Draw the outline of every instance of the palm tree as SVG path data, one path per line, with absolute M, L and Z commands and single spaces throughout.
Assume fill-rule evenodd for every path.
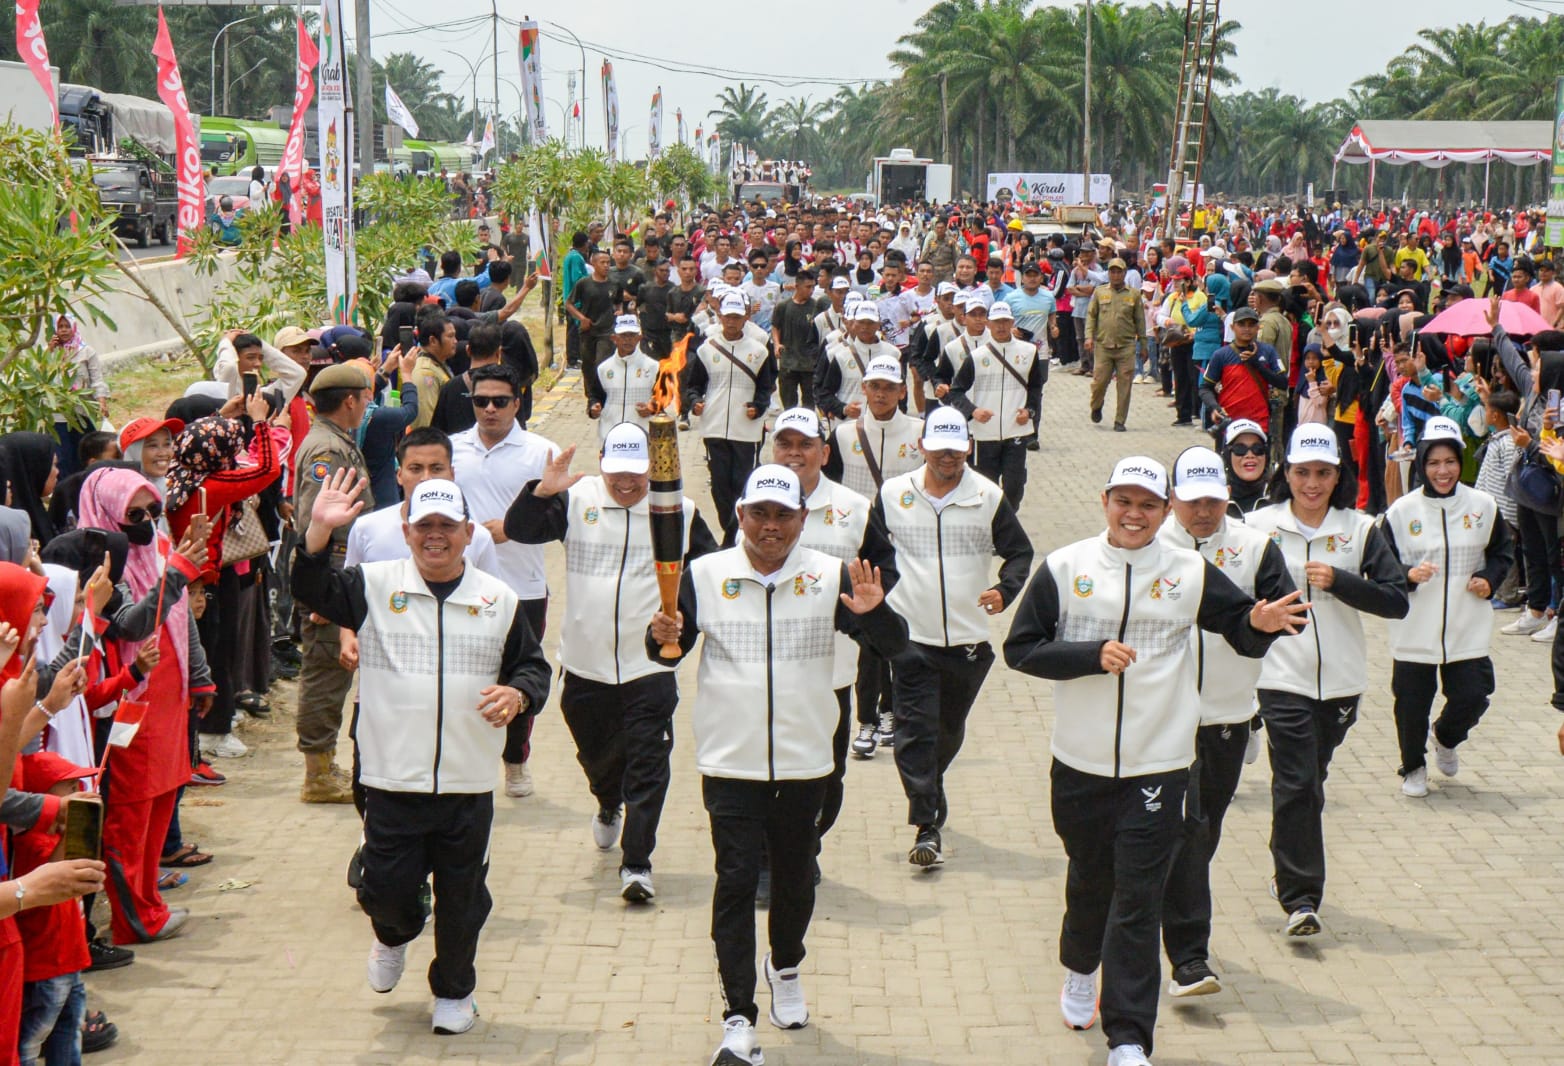
M 785 146 L 785 158 L 796 160 L 809 158 L 817 154 L 811 149 L 818 148 L 820 141 L 819 125 L 830 110 L 829 103 L 813 102 L 808 96 L 785 101 L 772 110 L 767 118 L 774 141 L 780 148 Z
M 727 144 L 741 143 L 748 147 L 758 147 L 765 137 L 768 95 L 740 81 L 737 91 L 731 87 L 724 88 L 719 99 L 720 106 L 707 114 L 719 116 L 716 128 Z
M 1330 123 L 1330 114 L 1324 105 L 1308 105 L 1296 96 L 1278 94 L 1271 88 L 1269 99 L 1261 114 L 1256 139 L 1248 151 L 1258 176 L 1269 179 L 1276 185 L 1290 178 L 1296 183 L 1291 188 L 1301 195 L 1306 182 L 1313 176 L 1327 173 L 1340 140 Z
M 464 111 L 466 103 L 440 87 L 441 72 L 439 68 L 411 53 L 401 52 L 387 55 L 383 61 L 376 61 L 374 75 L 374 95 L 375 121 L 382 124 L 388 121 L 385 110 L 385 87 L 388 82 L 416 120 L 423 138 L 430 140 L 460 139 L 471 129 Z M 508 137 L 506 143 L 521 143 Z
M 1505 65 L 1498 54 L 1506 31 L 1502 25 L 1492 27 L 1480 22 L 1475 25 L 1464 24 L 1451 29 L 1423 28 L 1418 33 L 1421 42 L 1411 46 L 1390 64 L 1392 72 L 1403 69 L 1414 72 L 1423 88 L 1433 99 L 1410 117 L 1418 119 L 1464 119 L 1473 115 L 1484 96 L 1483 90 L 1489 79 Z

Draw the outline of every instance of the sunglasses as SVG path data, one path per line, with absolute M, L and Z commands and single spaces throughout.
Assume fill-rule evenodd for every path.
M 512 396 L 483 396 L 473 395 L 471 399 L 472 405 L 478 409 L 485 409 L 491 407 L 500 410 L 508 408 L 516 398 Z
M 145 508 L 135 507 L 127 509 L 125 523 L 133 525 L 141 523 L 149 518 L 155 521 L 163 515 L 163 505 L 157 501 Z
M 1268 449 L 1264 443 L 1250 444 L 1237 443 L 1228 446 L 1230 453 L 1235 456 L 1262 456 L 1266 454 Z

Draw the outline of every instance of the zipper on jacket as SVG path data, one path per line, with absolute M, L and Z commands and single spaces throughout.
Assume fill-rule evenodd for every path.
M 1446 642 L 1448 622 L 1450 552 L 1448 523 L 1445 509 L 1440 507 L 1443 542 L 1443 561 L 1441 571 L 1442 596 L 1441 631 L 1440 637 L 1441 647 L 1441 663 L 1447 660 Z
M 630 527 L 630 511 L 626 509 L 625 529 L 618 572 L 616 579 L 614 610 L 614 626 L 613 649 L 616 684 L 622 684 L 620 661 L 620 613 L 622 598 L 622 584 L 627 553 Z
M 1125 674 L 1121 670 L 1117 678 L 1117 701 L 1114 746 L 1114 778 L 1119 778 L 1121 774 L 1122 731 L 1124 711 L 1125 689 Z M 1132 564 L 1125 562 L 1124 603 L 1117 639 L 1122 643 L 1125 637 L 1130 609 L 1132 589 Z
M 437 617 L 437 690 L 436 694 L 437 730 L 434 757 L 432 788 L 434 794 L 439 794 L 439 775 L 442 756 L 443 734 L 444 669 L 445 664 L 443 619 L 445 604 L 436 597 Z
M 941 608 L 942 627 L 945 646 L 950 647 L 948 619 L 948 610 L 943 563 L 943 550 L 942 525 L 943 513 L 941 509 L 935 508 L 936 522 L 936 540 Z
M 772 783 L 776 782 L 774 742 L 774 700 L 773 633 L 773 601 L 774 585 L 767 585 L 766 590 L 766 672 L 768 779 Z
M 1197 624 L 1194 628 L 1197 636 L 1197 695 L 1203 691 L 1204 666 L 1204 649 L 1203 628 Z M 1203 544 L 1196 538 L 1194 544 L 1194 550 L 1199 554 Z
M 1318 621 L 1311 613 L 1311 624 L 1308 628 L 1312 630 L 1316 651 L 1316 675 L 1317 699 L 1323 700 L 1323 682 L 1322 678 L 1323 664 L 1323 652 Z M 1305 571 L 1308 563 L 1311 559 L 1312 542 L 1305 537 Z M 1305 573 L 1305 580 L 1302 585 L 1306 592 L 1310 589 Z M 1306 595 L 1304 602 L 1313 603 L 1312 595 Z

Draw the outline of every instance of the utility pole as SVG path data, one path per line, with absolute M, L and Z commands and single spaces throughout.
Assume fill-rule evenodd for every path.
M 355 0 L 357 78 L 356 76 L 356 105 L 349 108 L 357 135 L 360 172 L 364 178 L 374 174 L 374 103 L 369 0 Z
M 942 141 L 941 158 L 943 162 L 950 163 L 949 128 L 948 92 L 948 76 L 941 72 L 940 79 L 941 122 Z
M 223 115 L 231 115 L 229 92 L 230 88 L 229 71 L 229 58 L 230 54 L 229 47 L 230 38 L 225 34 L 223 45 Z
M 499 94 L 497 31 L 498 27 L 497 0 L 491 0 L 491 46 L 493 82 L 494 113 L 496 117 L 496 133 L 495 162 L 496 166 L 503 157 L 501 141 L 501 126 L 498 120 L 500 95 Z
M 1089 202 L 1091 183 L 1091 97 L 1093 0 L 1085 0 L 1085 37 L 1083 90 L 1082 171 L 1084 187 L 1083 198 Z

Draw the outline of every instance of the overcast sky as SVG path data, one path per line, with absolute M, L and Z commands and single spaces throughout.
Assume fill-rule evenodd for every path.
M 662 61 L 721 67 L 726 73 L 714 77 L 660 70 L 648 62 L 612 57 L 620 102 L 620 127 L 630 156 L 644 156 L 649 99 L 660 84 L 665 97 L 665 140 L 673 140 L 675 108 L 683 108 L 689 132 L 704 124 L 722 89 L 743 80 L 767 93 L 771 104 L 802 95 L 822 99 L 835 94 L 837 79 L 892 76 L 886 55 L 932 0 L 857 0 L 840 16 L 823 17 L 823 7 L 781 5 L 764 21 L 727 1 L 687 0 L 652 7 L 641 0 L 590 0 L 579 5 L 550 5 L 535 12 L 546 34 L 541 49 L 549 131 L 557 136 L 567 95 L 566 73 L 574 68 L 579 82 L 582 55 L 575 45 L 547 37 L 560 24 L 586 40 L 587 142 L 603 143 L 603 116 L 599 72 L 603 55 L 592 43 Z M 1415 40 L 1418 29 L 1538 13 L 1509 0 L 1420 0 L 1378 4 L 1361 0 L 1312 0 L 1308 5 L 1287 7 L 1272 0 L 1225 0 L 1222 15 L 1242 24 L 1232 65 L 1244 90 L 1272 86 L 1314 102 L 1339 96 L 1358 78 L 1378 70 Z M 478 61 L 478 96 L 493 97 L 489 22 L 451 29 L 396 33 L 429 21 L 434 10 L 454 21 L 490 13 L 484 0 L 444 0 L 436 5 L 403 0 L 372 0 L 375 56 L 411 50 L 446 71 L 445 88 L 467 100 L 472 96 L 471 62 Z M 518 109 L 516 30 L 501 22 L 499 40 L 501 113 L 513 114 Z M 777 80 L 819 78 L 823 83 L 789 86 L 738 75 L 734 71 L 763 73 Z M 722 55 L 698 45 L 720 41 L 729 47 Z M 518 6 L 506 5 L 505 17 L 523 17 Z

